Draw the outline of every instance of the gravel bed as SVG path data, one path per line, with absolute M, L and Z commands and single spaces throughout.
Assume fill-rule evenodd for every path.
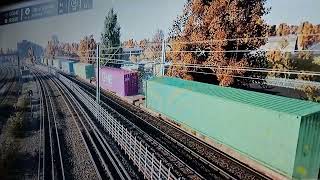
M 49 85 L 52 85 L 54 96 L 54 102 L 56 110 L 56 119 L 59 130 L 60 140 L 60 145 L 63 157 L 65 174 L 66 178 L 70 179 L 83 180 L 89 179 L 91 180 L 98 179 L 97 175 L 94 169 L 94 166 L 86 149 L 83 141 L 78 130 L 71 114 L 66 106 L 62 97 L 59 91 L 53 86 L 51 80 Z

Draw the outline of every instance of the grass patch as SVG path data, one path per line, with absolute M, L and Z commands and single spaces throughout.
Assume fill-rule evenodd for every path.
M 18 147 L 15 141 L 9 140 L 8 140 L 1 146 L 0 151 L 0 179 L 12 179 L 13 173 L 14 172 L 10 172 L 14 169 L 15 162 L 17 158 L 18 152 Z
M 9 129 L 9 133 L 15 138 L 22 138 L 24 134 L 24 126 L 25 128 L 24 119 L 24 112 L 20 112 L 16 113 L 16 116 L 12 119 Z
M 25 131 L 26 124 L 25 123 L 26 112 L 29 111 L 28 104 L 29 106 L 29 99 L 25 97 L 21 97 L 15 106 L 4 105 L 0 106 L 0 119 L 7 119 L 7 125 L 3 133 L 4 137 L 4 142 L 0 146 L 0 180 L 4 179 L 17 179 L 16 174 L 14 171 L 19 153 L 19 149 L 20 139 L 18 138 L 23 138 Z
M 28 103 L 25 97 L 21 102 L 19 102 L 16 109 L 17 111 L 12 119 L 12 120 L 9 126 L 9 133 L 15 138 L 22 138 L 24 134 L 25 124 L 25 113 L 27 109 Z
M 8 119 L 13 112 L 13 107 L 7 104 L 4 104 L 0 105 L 0 120 L 7 119 Z

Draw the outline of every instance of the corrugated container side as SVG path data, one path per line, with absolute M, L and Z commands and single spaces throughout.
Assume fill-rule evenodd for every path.
M 101 68 L 99 72 L 100 72 L 100 84 L 102 88 L 115 93 L 122 96 L 125 96 L 124 87 L 124 77 L 123 72 L 114 70 L 113 68 Z
M 206 85 L 201 85 L 204 83 L 184 82 L 169 79 L 169 83 L 164 83 L 156 79 L 147 82 L 147 94 L 146 101 L 147 107 L 153 110 L 164 114 L 174 120 L 200 132 L 226 145 L 247 156 L 260 162 L 265 165 L 290 177 L 302 177 L 295 172 L 299 172 L 309 178 L 317 178 L 320 163 L 316 153 L 310 154 L 310 158 L 302 157 L 309 148 L 313 146 L 312 151 L 319 152 L 319 132 L 319 117 L 314 117 L 314 121 L 301 119 L 304 113 L 316 111 L 320 111 L 320 105 L 313 103 L 275 96 L 230 88 L 223 88 L 218 86 Z M 305 161 L 299 161 L 300 157 Z M 310 165 L 305 164 L 309 161 Z M 311 146 L 305 146 L 306 143 Z M 298 161 L 301 165 L 297 165 Z
M 301 121 L 299 137 L 297 151 L 296 159 L 294 169 L 294 177 L 301 179 L 309 179 L 317 177 L 320 169 L 320 120 L 319 122 L 320 117 L 320 113 L 315 113 L 310 115 L 302 117 L 302 121 Z
M 84 79 L 90 80 L 89 79 L 93 77 L 94 77 L 94 68 L 92 64 L 79 63 L 75 63 L 73 67 L 74 67 L 75 75 L 76 75 Z
M 58 68 L 56 69 L 61 69 L 60 64 L 60 60 L 58 59 L 54 59 L 53 62 L 53 67 Z
M 124 78 L 125 84 L 125 95 L 128 96 L 136 95 L 138 92 L 138 84 L 137 73 L 128 73 L 127 75 L 126 73 Z
M 63 71 L 69 74 L 73 75 L 74 74 L 74 70 L 73 66 L 74 62 L 72 61 L 63 61 L 61 62 L 62 70 Z
M 48 59 L 48 66 L 53 66 L 53 60 L 52 59 Z
M 126 71 L 121 69 L 105 67 L 100 69 L 100 84 L 102 88 L 116 93 L 117 94 L 121 96 L 128 96 L 135 95 L 138 93 L 137 80 L 137 74 L 133 72 Z

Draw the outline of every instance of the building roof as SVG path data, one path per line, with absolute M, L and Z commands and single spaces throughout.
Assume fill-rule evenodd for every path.
M 308 50 L 312 50 L 314 52 L 310 52 L 315 55 L 320 55 L 320 42 L 314 44 L 309 48 L 308 49 Z
M 294 52 L 296 50 L 297 40 L 297 36 L 295 35 L 289 35 L 287 36 L 279 36 L 269 37 L 266 44 L 260 47 L 262 48 L 259 49 L 266 50 L 281 50 L 285 51 Z M 283 42 L 286 41 L 288 43 L 286 47 L 284 48 L 280 47 L 282 46 L 282 42 Z
M 143 48 L 139 47 L 135 47 L 131 48 L 122 48 L 122 51 L 125 52 L 132 52 L 143 51 Z

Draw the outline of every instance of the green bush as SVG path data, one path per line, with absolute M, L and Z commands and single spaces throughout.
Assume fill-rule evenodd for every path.
M 11 142 L 4 142 L 0 149 L 0 179 L 10 179 L 10 177 L 14 176 L 13 172 L 11 172 L 14 166 L 14 164 L 16 160 L 18 152 L 18 148 L 15 142 L 13 141 Z
M 10 126 L 9 131 L 12 136 L 16 138 L 20 138 L 23 137 L 24 133 L 24 120 L 23 122 L 24 117 L 24 113 L 18 112 L 20 113 L 17 113 L 15 118 L 11 120 L 13 121 L 12 122 Z

